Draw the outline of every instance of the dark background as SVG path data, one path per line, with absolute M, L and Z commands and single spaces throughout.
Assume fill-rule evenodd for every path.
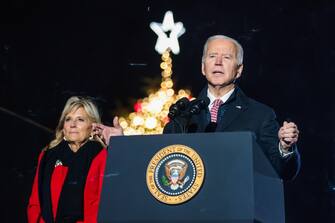
M 335 72 L 335 1 L 264 1 L 152 1 L 95 1 L 91 0 L 43 1 L 14 0 L 0 3 L 0 97 L 1 145 L 2 203 L 1 222 L 26 222 L 25 211 L 39 152 L 51 139 L 61 111 L 67 98 L 73 95 L 88 95 L 95 98 L 100 107 L 105 123 L 110 124 L 113 116 L 132 111 L 133 103 L 138 99 L 147 96 L 147 89 L 160 86 L 160 55 L 154 50 L 156 35 L 149 27 L 150 21 L 162 22 L 166 10 L 173 10 L 175 22 L 183 22 L 187 32 L 179 38 L 181 53 L 173 57 L 173 77 L 175 89 L 188 88 L 195 96 L 205 83 L 200 71 L 202 48 L 207 37 L 216 34 L 224 34 L 240 40 L 245 49 L 244 71 L 239 84 L 247 95 L 273 107 L 277 113 L 279 122 L 289 118 L 297 123 L 301 131 L 298 145 L 302 156 L 302 169 L 296 180 L 285 184 L 286 216 L 288 223 L 299 222 L 334 222 L 335 198 L 334 186 L 335 182 L 335 121 L 334 90 Z

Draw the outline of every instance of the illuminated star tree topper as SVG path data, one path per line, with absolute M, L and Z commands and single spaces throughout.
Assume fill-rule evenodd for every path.
M 185 29 L 182 22 L 180 22 L 174 23 L 173 14 L 171 11 L 167 11 L 164 16 L 163 23 L 151 22 L 150 24 L 150 28 L 156 33 L 158 37 L 156 42 L 155 49 L 159 54 L 163 54 L 167 49 L 170 49 L 175 55 L 179 54 L 180 50 L 178 39 L 181 35 L 185 33 Z M 165 32 L 169 32 L 170 31 L 169 37 Z

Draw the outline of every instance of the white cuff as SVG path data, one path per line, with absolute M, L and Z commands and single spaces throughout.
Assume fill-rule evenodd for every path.
M 281 157 L 283 157 L 284 158 L 289 156 L 295 151 L 287 151 L 283 149 L 280 143 L 280 141 L 278 147 Z

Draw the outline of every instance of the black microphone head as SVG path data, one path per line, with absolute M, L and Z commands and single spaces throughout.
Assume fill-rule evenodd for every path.
M 205 98 L 197 99 L 193 101 L 192 100 L 192 105 L 189 111 L 190 115 L 192 115 L 200 113 L 201 110 L 207 108 L 210 102 L 210 101 L 208 97 Z
M 200 108 L 203 109 L 207 107 L 208 107 L 209 103 L 210 103 L 210 99 L 208 97 L 204 97 L 206 98 L 201 99 L 199 103 Z
M 168 116 L 169 118 L 173 118 L 175 117 L 180 113 L 178 108 L 176 104 L 174 104 L 170 106 Z
M 188 107 L 189 103 L 190 103 L 188 98 L 184 97 L 180 99 L 176 102 L 176 103 L 170 106 L 169 110 L 168 117 L 172 119 L 179 115 L 181 112 L 182 111 L 183 111 Z
M 190 102 L 189 103 L 189 99 L 186 97 L 184 97 L 180 99 L 175 103 L 180 110 L 185 110 Z

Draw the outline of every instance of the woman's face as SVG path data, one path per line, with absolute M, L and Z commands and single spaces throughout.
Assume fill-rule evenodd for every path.
M 68 114 L 66 115 L 63 128 L 63 132 L 66 139 L 69 143 L 80 144 L 87 140 L 90 136 L 92 127 L 92 122 L 91 122 L 87 113 L 82 106 L 78 108 L 73 110 Z

